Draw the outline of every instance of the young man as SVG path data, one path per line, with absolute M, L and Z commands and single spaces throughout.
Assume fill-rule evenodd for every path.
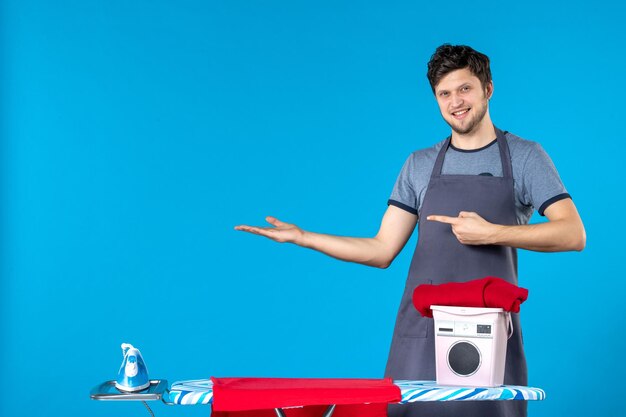
M 428 78 L 443 117 L 452 129 L 451 136 L 430 148 L 414 152 L 406 161 L 393 189 L 377 235 L 372 238 L 352 238 L 313 233 L 271 217 L 266 219 L 273 227 L 236 226 L 236 229 L 265 236 L 279 242 L 288 242 L 319 251 L 339 259 L 382 268 L 387 268 L 406 243 L 419 220 L 418 243 L 412 260 L 394 331 L 385 375 L 394 379 L 435 380 L 433 320 L 421 317 L 413 308 L 411 299 L 414 288 L 423 283 L 462 282 L 486 276 L 497 276 L 517 285 L 517 248 L 546 252 L 580 250 L 585 247 L 585 232 L 582 222 L 551 161 L 539 145 L 498 129 L 493 125 L 489 113 L 489 101 L 494 91 L 488 57 L 466 46 L 445 45 L 438 47 L 428 64 Z M 526 404 L 522 401 L 479 401 L 475 402 L 440 402 L 390 406 L 390 416 L 526 416 Z M 506 364 L 505 384 L 527 385 L 527 376 L 519 316 L 513 314 L 515 334 L 508 341 Z M 528 225 L 534 208 L 550 220 L 545 223 Z

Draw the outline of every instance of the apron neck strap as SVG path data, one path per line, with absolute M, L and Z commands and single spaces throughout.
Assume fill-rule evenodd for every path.
M 499 146 L 503 175 L 506 178 L 513 178 L 512 169 L 512 164 L 508 144 L 505 136 L 505 132 L 501 131 L 501 130 L 494 126 L 497 136 L 497 142 Z

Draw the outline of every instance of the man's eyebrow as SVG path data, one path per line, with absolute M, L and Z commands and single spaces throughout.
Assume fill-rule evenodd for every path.
M 462 83 L 457 86 L 453 87 L 452 90 L 457 90 L 467 86 L 470 87 L 472 87 L 472 83 L 467 81 Z M 446 88 L 447 89 L 441 88 L 443 89 L 437 89 L 435 90 L 436 94 L 440 94 L 442 92 L 447 92 L 450 90 Z
M 455 90 L 457 90 L 467 86 L 471 87 L 472 85 L 472 83 L 468 81 L 464 81 L 466 82 L 463 82 L 453 88 Z

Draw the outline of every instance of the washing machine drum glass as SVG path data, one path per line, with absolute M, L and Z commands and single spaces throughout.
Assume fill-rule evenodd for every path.
M 459 341 L 450 347 L 448 354 L 448 364 L 451 370 L 456 374 L 460 376 L 469 376 L 474 374 L 479 369 L 481 361 L 480 351 L 478 349 L 474 344 L 466 341 Z

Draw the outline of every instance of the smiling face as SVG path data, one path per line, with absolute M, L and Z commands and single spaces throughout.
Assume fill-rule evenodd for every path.
M 468 68 L 464 68 L 450 72 L 441 79 L 435 88 L 435 95 L 442 115 L 444 119 L 450 126 L 454 132 L 463 135 L 471 134 L 480 128 L 482 122 L 490 122 L 490 118 L 484 116 L 488 115 L 488 103 L 493 91 L 493 83 L 491 82 L 483 88 L 480 81 Z

